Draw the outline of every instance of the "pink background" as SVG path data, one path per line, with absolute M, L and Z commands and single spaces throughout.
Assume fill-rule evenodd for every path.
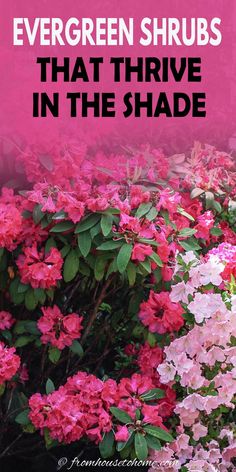
M 1 135 L 20 135 L 30 140 L 42 140 L 64 132 L 76 137 L 81 133 L 89 139 L 101 139 L 104 135 L 127 141 L 132 140 L 145 142 L 153 139 L 159 143 L 176 142 L 176 150 L 180 147 L 182 141 L 192 143 L 194 138 L 213 143 L 225 141 L 236 131 L 235 117 L 236 93 L 235 77 L 236 67 L 236 29 L 235 25 L 236 11 L 236 2 L 232 0 L 146 0 L 142 2 L 131 0 L 56 0 L 1 0 L 0 15 L 0 36 L 1 70 L 0 81 L 1 123 L 0 121 Z M 134 17 L 137 25 L 142 17 L 205 17 L 209 19 L 216 16 L 222 19 L 221 29 L 223 37 L 221 45 L 217 47 L 208 46 L 202 47 L 163 47 L 157 46 L 143 47 L 136 42 L 135 46 L 106 47 L 62 46 L 57 47 L 27 46 L 13 47 L 13 17 L 26 17 L 33 18 L 38 17 L 60 17 L 66 20 L 70 17 Z M 69 102 L 66 108 L 60 110 L 60 118 L 32 118 L 32 93 L 38 91 L 58 91 L 64 96 L 69 91 L 116 91 L 118 104 L 125 91 L 151 91 L 157 96 L 160 91 L 184 91 L 189 94 L 193 91 L 207 92 L 207 117 L 199 119 L 195 118 L 134 118 L 125 119 L 118 108 L 117 118 L 69 118 Z M 202 56 L 202 82 L 189 84 L 184 80 L 180 85 L 173 82 L 160 84 L 154 82 L 147 84 L 114 84 L 109 62 L 111 56 L 172 56 Z M 104 56 L 104 62 L 100 84 L 84 83 L 80 81 L 72 84 L 68 83 L 40 84 L 40 69 L 36 62 L 37 56 L 48 56 L 69 57 L 83 56 L 85 60 L 91 56 Z

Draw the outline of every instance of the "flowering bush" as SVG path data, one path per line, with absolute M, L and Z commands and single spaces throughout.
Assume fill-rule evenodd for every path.
M 41 450 L 43 436 L 46 448 L 80 441 L 82 450 L 86 442 L 93 442 L 103 457 L 137 458 L 143 460 L 149 456 L 158 461 L 174 461 L 169 470 L 234 471 L 236 444 L 234 438 L 233 414 L 236 390 L 236 374 L 234 365 L 236 357 L 236 271 L 235 199 L 236 170 L 232 157 L 211 147 L 195 144 L 190 156 L 180 155 L 165 157 L 161 151 L 146 147 L 117 156 L 88 153 L 86 146 L 68 142 L 66 146 L 60 142 L 47 150 L 37 147 L 27 148 L 18 155 L 16 165 L 26 176 L 25 189 L 16 181 L 14 191 L 6 181 L 0 197 L 0 339 L 0 384 L 4 433 L 1 456 L 9 455 L 21 448 L 26 436 L 33 449 Z

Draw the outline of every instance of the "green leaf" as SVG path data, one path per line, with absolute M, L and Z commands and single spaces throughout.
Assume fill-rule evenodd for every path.
M 75 230 L 75 234 L 77 234 L 86 231 L 96 225 L 96 224 L 100 219 L 100 215 L 95 213 L 96 214 L 91 214 L 88 216 L 84 218 L 78 223 Z
M 197 241 L 192 238 L 190 238 L 188 239 L 183 241 L 179 241 L 179 244 L 187 251 L 196 251 L 200 249 L 201 249 Z
M 46 295 L 45 291 L 41 288 L 38 288 L 34 289 L 34 295 L 36 300 L 42 305 L 44 304 L 46 299 Z
M 27 310 L 32 311 L 35 309 L 38 303 L 38 301 L 35 296 L 34 291 L 33 289 L 30 289 L 26 292 L 25 297 L 25 305 L 27 309 Z
M 211 227 L 210 233 L 214 236 L 220 236 L 224 233 L 223 232 L 220 228 L 214 227 L 212 229 Z
M 26 425 L 30 423 L 29 417 L 28 417 L 30 410 L 30 409 L 26 408 L 28 409 L 26 409 L 20 413 L 15 417 L 15 422 L 22 425 Z
M 126 424 L 129 423 L 133 423 L 133 421 L 131 417 L 126 412 L 121 409 L 117 407 L 110 407 L 110 410 L 113 415 L 117 419 L 122 423 Z
M 17 305 L 21 304 L 24 300 L 25 297 L 24 293 L 18 293 L 19 279 L 17 276 L 11 283 L 9 289 L 10 294 L 12 302 Z
M 35 205 L 34 209 L 33 210 L 33 219 L 36 225 L 38 225 L 41 220 L 42 220 L 45 215 L 45 213 L 41 211 L 42 205 Z
M 83 255 L 84 259 L 89 253 L 91 248 L 91 243 L 92 241 L 91 236 L 89 231 L 85 232 L 82 232 L 78 237 L 78 245 L 82 255 Z
M 138 208 L 135 214 L 136 217 L 139 218 L 140 218 L 148 213 L 152 206 L 152 203 L 150 202 L 146 203 L 142 203 Z
M 134 442 L 135 444 L 135 452 L 138 459 L 142 461 L 146 459 L 148 455 L 148 450 L 147 443 L 145 437 L 139 432 L 135 434 Z
M 218 201 L 214 200 L 213 203 L 213 207 L 216 211 L 217 213 L 221 213 L 222 211 L 222 207 L 220 203 Z
M 88 265 L 82 260 L 80 260 L 79 272 L 83 275 L 85 275 L 87 278 L 90 274 L 90 269 Z
M 27 321 L 24 320 L 20 320 L 16 322 L 14 326 L 13 330 L 15 334 L 22 334 L 26 332 L 25 322 Z
M 156 339 L 155 334 L 148 331 L 147 337 L 147 341 L 151 347 L 155 347 L 156 345 Z
M 54 391 L 55 391 L 55 387 L 53 381 L 49 378 L 48 377 L 46 384 L 46 393 L 47 395 Z
M 12 339 L 12 335 L 11 331 L 10 331 L 6 329 L 1 331 L 1 335 L 9 342 L 11 343 Z
M 98 245 L 97 250 L 110 251 L 119 248 L 123 245 L 124 241 L 117 241 L 111 240 L 103 243 L 99 246 Z
M 35 337 L 32 335 L 28 336 L 22 336 L 18 337 L 14 344 L 15 347 L 18 348 L 16 347 L 21 347 L 25 346 L 33 341 L 34 341 Z
M 196 230 L 191 228 L 184 228 L 179 231 L 179 236 L 184 237 L 188 237 L 194 235 L 196 232 Z
M 162 446 L 161 445 L 160 441 L 156 438 L 148 434 L 145 437 L 147 442 L 148 448 L 155 450 L 160 450 Z
M 25 284 L 19 283 L 17 290 L 18 293 L 24 293 L 31 287 L 27 284 Z
M 50 361 L 54 364 L 56 364 L 59 360 L 61 355 L 61 351 L 58 348 L 50 346 L 48 352 L 48 356 Z
M 58 212 L 57 212 L 52 216 L 52 220 L 58 220 L 67 218 L 68 215 L 62 210 Z
M 50 237 L 52 238 L 50 238 L 46 241 L 45 248 L 45 253 L 48 253 L 49 252 L 51 248 L 55 247 L 55 248 L 57 247 L 56 240 L 55 242 L 54 238 Z
M 151 265 L 150 260 L 146 259 L 148 260 L 142 261 L 140 261 L 139 264 L 147 273 L 151 273 Z
M 191 221 L 195 221 L 195 219 L 191 216 L 193 215 L 191 215 L 184 210 L 183 208 L 179 207 L 178 209 L 178 213 L 179 213 L 187 218 Z
M 162 389 L 158 388 L 154 388 L 146 392 L 140 396 L 141 399 L 146 402 L 156 399 L 160 399 L 165 397 L 165 393 Z
M 99 445 L 99 450 L 102 458 L 106 459 L 112 456 L 114 451 L 114 435 L 113 431 L 109 431 L 107 434 L 106 432 L 102 440 Z
M 160 267 L 163 267 L 163 263 L 159 256 L 159 255 L 154 252 L 148 257 L 152 260 Z
M 148 434 L 166 442 L 172 442 L 173 440 L 173 438 L 171 434 L 160 428 L 156 426 L 150 425 L 146 425 L 144 428 L 144 429 Z
M 95 261 L 94 274 L 96 280 L 99 281 L 104 277 L 105 269 L 107 262 L 107 258 L 106 258 L 102 256 L 98 256 Z
M 76 340 L 75 339 L 70 347 L 71 352 L 73 352 L 75 354 L 80 355 L 78 356 L 83 357 L 84 353 L 82 345 Z
M 126 270 L 126 269 L 132 253 L 133 245 L 131 244 L 127 244 L 125 243 L 120 249 L 117 258 L 117 267 L 119 272 L 122 273 Z
M 50 232 L 57 233 L 59 233 L 67 231 L 72 229 L 73 227 L 74 229 L 74 224 L 70 221 L 64 221 L 57 224 L 52 228 L 51 227 Z
M 101 232 L 101 228 L 100 221 L 92 227 L 89 231 L 90 231 L 90 233 L 92 240 Z
M 108 236 L 112 229 L 113 218 L 112 215 L 107 214 L 103 214 L 101 220 L 101 227 L 102 233 L 105 237 Z
M 153 221 L 156 217 L 158 214 L 158 212 L 156 208 L 154 207 L 152 207 L 148 213 L 147 213 L 145 217 L 150 221 Z
M 32 320 L 25 320 L 24 323 L 25 331 L 31 334 L 36 335 L 40 335 L 41 333 L 38 328 L 37 326 L 37 322 Z
M 128 447 L 133 443 L 134 437 L 134 431 L 131 431 L 130 435 L 129 436 L 129 437 L 126 442 L 121 442 L 120 440 L 117 444 L 117 451 L 120 452 L 124 450 L 124 449 Z
M 67 256 L 71 248 L 70 245 L 66 245 L 59 251 L 61 252 L 61 256 L 64 258 Z
M 154 274 L 156 284 L 158 284 L 162 279 L 162 273 L 160 268 L 155 269 L 153 272 L 153 276 Z
M 136 266 L 130 261 L 127 266 L 127 278 L 128 276 L 129 285 L 132 286 L 135 284 L 136 278 L 136 274 L 137 274 L 136 270 Z
M 77 274 L 79 269 L 79 258 L 77 253 L 76 250 L 72 249 L 66 257 L 64 264 L 63 273 L 63 277 L 65 282 L 69 282 L 74 279 L 74 278 Z
M 58 445 L 58 441 L 57 441 L 52 438 L 51 439 L 50 433 L 48 429 L 49 428 L 44 428 L 44 435 L 45 445 L 47 450 L 52 448 L 53 447 Z

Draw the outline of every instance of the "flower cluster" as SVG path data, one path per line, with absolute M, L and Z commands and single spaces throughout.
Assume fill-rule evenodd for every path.
M 16 373 L 20 365 L 20 357 L 14 353 L 16 351 L 14 347 L 10 348 L 9 348 L 3 344 L 5 343 L 0 342 L 0 385 L 4 384 L 6 381 L 11 380 L 11 379 Z
M 184 322 L 182 315 L 185 312 L 179 303 L 175 303 L 171 301 L 169 292 L 156 293 L 151 289 L 148 300 L 146 302 L 142 302 L 140 306 L 139 317 L 142 323 L 147 326 L 150 332 L 164 334 L 162 333 L 177 331 L 183 326 Z
M 49 343 L 54 346 L 61 350 L 61 349 L 72 344 L 73 340 L 80 338 L 82 327 L 82 322 L 83 318 L 74 313 L 63 315 L 58 306 L 54 305 L 53 307 L 42 307 L 43 316 L 39 319 L 37 324 L 39 329 L 42 334 L 41 339 L 42 343 L 45 344 Z
M 59 251 L 55 248 L 51 248 L 49 252 L 45 253 L 43 249 L 39 251 L 36 245 L 25 248 L 23 254 L 20 255 L 17 260 L 17 266 L 18 266 L 22 283 L 26 284 L 30 284 L 34 288 L 38 288 L 49 289 L 52 287 L 56 286 L 58 280 L 62 279 L 61 270 L 63 264 L 63 260 Z
M 232 156 L 195 142 L 191 155 L 176 155 L 169 158 L 160 150 L 144 146 L 120 155 L 106 154 L 82 143 L 68 142 L 26 147 L 17 158 L 17 169 L 25 172 L 26 181 L 13 190 L 3 186 L 0 198 L 0 376 L 0 394 L 7 395 L 3 402 L 4 438 L 8 435 L 8 426 L 13 442 L 11 405 L 22 405 L 24 409 L 14 419 L 27 431 L 39 429 L 49 447 L 54 440 L 67 444 L 81 439 L 94 441 L 104 456 L 111 457 L 115 449 L 123 457 L 145 458 L 151 453 L 158 462 L 174 460 L 172 470 L 233 472 L 235 465 L 235 445 L 233 418 L 236 394 L 236 326 L 236 235 L 235 231 L 236 167 Z M 6 390 L 3 383 L 13 378 Z
M 144 417 L 143 421 L 147 423 L 160 426 L 165 428 L 161 414 L 162 407 L 160 402 L 160 413 L 158 401 L 152 402 L 152 405 L 148 405 L 142 400 L 141 395 L 153 388 L 153 384 L 149 377 L 135 373 L 131 378 L 124 378 L 118 383 L 111 379 L 103 381 L 94 376 L 85 372 L 79 372 L 74 376 L 69 378 L 64 386 L 60 386 L 58 390 L 53 392 L 48 395 L 35 394 L 29 399 L 30 412 L 29 416 L 34 426 L 43 432 L 46 427 L 49 431 L 51 437 L 61 442 L 68 443 L 79 440 L 81 437 L 86 436 L 91 440 L 97 443 L 101 441 L 104 433 L 111 431 L 113 424 L 112 415 L 110 411 L 110 406 L 117 406 L 130 414 L 131 418 L 135 418 L 135 411 L 140 408 Z M 125 441 L 129 434 L 127 427 L 117 425 L 116 441 Z
M 236 298 L 228 295 L 224 302 L 224 290 L 215 294 L 211 288 L 209 293 L 203 293 L 202 289 L 210 283 L 217 292 L 223 281 L 220 274 L 224 273 L 224 264 L 230 252 L 234 254 L 235 249 L 223 246 L 217 251 L 211 251 L 204 261 L 197 263 L 187 272 L 189 279 L 187 283 L 194 287 L 195 293 L 191 292 L 192 302 L 186 302 L 186 293 L 178 296 L 187 304 L 187 311 L 194 316 L 196 323 L 188 333 L 174 340 L 165 350 L 165 361 L 157 367 L 161 382 L 167 384 L 177 381 L 185 391 L 182 400 L 178 402 L 175 410 L 180 422 L 178 429 L 179 434 L 175 442 L 166 448 L 164 453 L 168 460 L 178 459 L 180 465 L 185 465 L 187 470 L 228 471 L 234 469 L 231 460 L 235 457 L 236 443 L 233 437 L 233 428 L 224 429 L 224 414 L 235 408 L 234 404 L 236 392 L 236 371 L 235 367 L 236 349 L 233 341 L 236 337 L 235 317 L 236 313 Z M 163 460 L 163 451 L 154 455 L 157 460 Z M 222 426 L 214 421 L 218 415 L 222 416 Z M 212 428 L 216 428 L 216 433 L 211 440 L 210 432 Z M 173 285 L 172 291 L 176 299 L 176 285 Z M 225 436 L 227 439 L 225 445 L 222 440 Z
M 4 311 L 0 311 L 0 330 L 10 329 L 14 323 L 15 321 L 15 320 L 9 312 Z

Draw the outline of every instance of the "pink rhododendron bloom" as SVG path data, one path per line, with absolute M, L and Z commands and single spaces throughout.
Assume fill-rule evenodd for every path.
M 170 189 L 166 189 L 159 192 L 159 201 L 156 207 L 159 212 L 161 208 L 162 209 L 166 210 L 172 215 L 176 212 L 181 202 L 181 195 L 177 193 L 173 193 Z
M 10 204 L 1 203 L 1 197 L 0 200 L 0 219 L 1 223 L 0 228 L 0 248 L 5 248 L 10 251 L 14 250 L 17 246 L 23 223 L 23 220 L 20 212 L 13 204 L 9 203 Z
M 132 260 L 143 261 L 147 258 L 146 257 L 151 255 L 153 251 L 151 246 L 145 245 L 147 244 L 135 243 L 133 248 L 131 258 Z
M 148 374 L 153 375 L 154 373 L 154 369 L 156 369 L 163 359 L 163 352 L 161 348 L 157 346 L 153 347 L 151 347 L 147 342 L 140 348 L 137 361 L 140 369 L 143 374 Z
M 130 198 L 131 208 L 138 208 L 139 205 L 143 203 L 148 203 L 150 200 L 151 195 L 149 191 L 143 191 L 142 187 L 137 185 L 132 185 L 131 189 L 130 190 Z
M 48 395 L 34 394 L 29 401 L 30 412 L 29 416 L 35 427 L 42 430 L 46 427 L 50 432 L 50 436 L 60 442 L 69 443 L 73 441 L 78 441 L 81 437 L 86 436 L 97 443 L 102 440 L 104 433 L 110 431 L 112 427 L 111 415 L 109 411 L 111 405 L 113 405 L 117 395 L 116 391 L 115 382 L 111 380 L 104 382 L 94 376 L 85 372 L 79 372 L 74 376 L 69 378 L 64 386 Z
M 52 307 L 42 307 L 43 316 L 39 319 L 37 324 L 39 329 L 43 335 L 41 336 L 41 340 L 43 344 L 49 343 L 53 346 L 57 347 L 58 349 L 62 349 L 66 346 L 70 346 L 74 339 L 80 338 L 82 327 L 82 322 L 83 318 L 74 313 L 66 315 L 63 315 L 58 307 L 55 305 Z
M 14 347 L 8 348 L 8 347 L 3 344 L 5 343 L 0 342 L 0 385 L 1 385 L 6 381 L 10 380 L 16 373 L 19 368 L 20 364 L 20 357 L 14 353 L 16 352 L 16 351 Z
M 140 306 L 139 317 L 142 322 L 146 326 L 148 326 L 150 331 L 160 333 L 170 332 L 179 330 L 183 326 L 184 322 L 182 316 L 183 312 L 184 312 L 180 304 L 172 302 L 170 298 L 170 294 L 167 292 L 156 293 L 151 290 L 149 296 L 148 302 L 142 302 Z
M 52 287 L 56 286 L 58 280 L 62 279 L 61 270 L 63 264 L 63 260 L 60 251 L 55 248 L 51 248 L 49 252 L 45 254 L 43 250 L 39 251 L 35 244 L 34 246 L 25 248 L 24 253 L 19 256 L 17 260 L 17 264 L 19 269 L 22 283 L 26 284 L 30 283 L 33 288 L 39 288 L 48 289 Z
M 116 441 L 120 441 L 125 442 L 128 440 L 129 436 L 129 431 L 127 427 L 125 426 L 119 426 L 118 424 L 118 429 L 116 433 L 115 432 L 115 437 Z
M 212 212 L 211 211 L 207 211 L 201 215 L 197 218 L 197 226 L 196 224 L 195 228 L 197 231 L 194 236 L 197 238 L 200 238 L 208 240 L 210 234 L 210 230 L 214 225 L 214 217 Z
M 0 330 L 10 329 L 15 322 L 16 321 L 9 312 L 4 311 L 0 311 Z

